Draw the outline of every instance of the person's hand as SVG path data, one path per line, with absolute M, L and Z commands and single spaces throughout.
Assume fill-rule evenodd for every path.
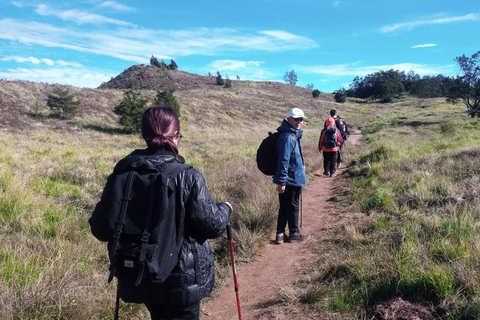
M 280 194 L 284 193 L 285 189 L 285 185 L 277 185 L 277 188 L 276 189 L 279 194 Z
M 229 202 L 225 202 L 225 204 L 226 204 L 230 207 L 231 211 L 232 212 L 233 212 L 233 208 L 231 204 Z

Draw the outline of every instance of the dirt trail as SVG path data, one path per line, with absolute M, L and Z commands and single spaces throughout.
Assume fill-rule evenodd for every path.
M 333 196 L 336 185 L 336 180 L 322 175 L 322 169 L 315 173 L 315 177 L 303 191 L 303 225 L 301 232 L 312 236 L 312 240 L 305 243 L 285 243 L 281 245 L 268 244 L 262 256 L 254 262 L 239 268 L 238 273 L 239 292 L 242 312 L 242 320 L 253 320 L 284 319 L 274 315 L 273 307 L 278 303 L 278 295 L 282 287 L 292 283 L 315 262 L 316 257 L 312 250 L 315 239 L 320 239 L 327 229 L 333 227 L 337 219 L 331 212 L 335 212 L 335 203 L 328 200 Z M 201 320 L 231 320 L 238 319 L 237 307 L 233 282 L 233 277 L 230 278 L 226 286 L 220 289 L 213 299 L 202 303 Z M 349 136 L 347 143 L 351 145 L 358 143 L 361 136 L 360 131 L 356 131 Z M 314 320 L 313 316 L 296 314 L 295 319 Z M 336 170 L 339 175 L 343 173 L 345 166 Z M 274 237 L 274 230 L 272 230 L 272 242 Z

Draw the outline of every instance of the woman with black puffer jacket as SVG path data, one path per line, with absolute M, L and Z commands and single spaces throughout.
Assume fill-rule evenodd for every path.
M 228 202 L 215 203 L 212 199 L 203 176 L 198 170 L 190 166 L 174 176 L 176 195 L 175 214 L 178 220 L 178 233 L 183 229 L 183 236 L 177 264 L 163 283 L 153 283 L 143 280 L 139 285 L 119 278 L 118 287 L 118 295 L 124 302 L 143 303 L 148 308 L 152 320 L 199 320 L 200 300 L 209 295 L 214 285 L 214 259 L 209 240 L 221 236 L 226 229 L 233 208 Z M 178 146 L 181 139 L 179 119 L 173 109 L 163 106 L 152 106 L 145 111 L 142 118 L 142 135 L 147 145 L 146 149 L 136 150 L 117 163 L 112 174 L 108 178 L 100 201 L 97 205 L 89 221 L 93 235 L 101 241 L 109 241 L 112 233 L 109 229 L 109 211 L 111 207 L 111 198 L 114 193 L 114 181 L 119 174 L 142 167 L 152 170 L 156 168 L 160 171 L 172 163 L 185 163 L 184 158 L 178 155 Z

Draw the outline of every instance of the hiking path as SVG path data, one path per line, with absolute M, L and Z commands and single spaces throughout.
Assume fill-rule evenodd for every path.
M 299 303 L 298 308 L 286 314 L 274 312 L 279 302 L 279 294 L 286 286 L 291 285 L 315 263 L 317 257 L 313 250 L 315 241 L 319 241 L 328 229 L 334 227 L 338 220 L 336 207 L 338 203 L 334 201 L 329 201 L 335 194 L 335 189 L 338 183 L 336 179 L 323 176 L 323 168 L 315 173 L 315 177 L 303 191 L 303 208 L 301 233 L 312 235 L 312 240 L 301 243 L 286 243 L 279 245 L 272 244 L 276 233 L 272 230 L 271 242 L 267 245 L 262 254 L 255 261 L 237 268 L 237 275 L 242 316 L 242 320 L 267 320 L 274 319 L 279 320 L 289 318 L 294 314 L 296 320 L 318 320 L 323 319 L 308 313 Z M 212 298 L 202 302 L 201 313 L 201 320 L 233 320 L 238 319 L 237 307 L 233 276 L 232 274 L 227 281 L 225 286 L 219 289 Z M 362 134 L 358 130 L 350 134 L 346 144 L 354 145 L 358 144 Z M 337 175 L 342 175 L 346 168 L 349 159 L 346 159 L 337 171 Z

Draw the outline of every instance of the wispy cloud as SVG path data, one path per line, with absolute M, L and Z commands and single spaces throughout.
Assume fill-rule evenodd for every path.
M 48 65 L 49 66 L 61 66 L 65 67 L 66 66 L 79 67 L 83 66 L 80 63 L 76 62 L 69 62 L 62 60 L 54 60 L 56 61 L 46 58 L 38 58 L 30 56 L 31 57 L 13 56 L 7 56 L 0 59 L 2 61 L 13 61 L 17 63 L 30 63 L 35 65 L 44 64 Z
M 381 27 L 379 30 L 382 33 L 389 33 L 399 31 L 408 31 L 420 26 L 446 24 L 459 22 L 470 21 L 475 21 L 479 20 L 478 15 L 472 13 L 461 16 L 451 17 L 437 17 L 414 21 L 394 24 Z
M 295 66 L 294 69 L 299 72 L 311 74 L 327 75 L 332 76 L 364 76 L 375 73 L 380 71 L 395 70 L 408 72 L 412 70 L 419 75 L 436 75 L 440 74 L 449 75 L 449 74 L 453 75 L 456 69 L 454 65 L 442 65 L 438 66 L 408 63 L 403 63 L 399 64 L 384 65 L 372 66 L 359 66 L 355 64 L 330 65 L 308 66 Z
M 67 68 L 57 67 L 59 68 L 39 69 L 27 69 L 25 68 L 9 69 L 4 72 L 0 72 L 0 78 L 11 80 L 23 80 L 39 82 L 56 83 L 64 84 L 67 83 L 70 85 L 78 87 L 86 87 L 93 88 L 98 86 L 98 84 L 109 80 L 111 77 L 116 76 L 113 74 L 93 71 L 85 68 L 77 68 L 65 67 Z
M 99 8 L 106 8 L 121 12 L 132 12 L 136 11 L 136 9 L 119 3 L 115 1 L 106 1 L 98 5 Z
M 57 10 L 48 6 L 44 4 L 39 4 L 35 10 L 37 14 L 44 16 L 54 16 L 61 19 L 65 21 L 71 21 L 75 22 L 79 24 L 109 24 L 125 26 L 131 26 L 134 25 L 128 22 L 110 18 L 106 17 L 102 15 L 96 14 L 91 13 L 75 9 L 63 11 Z
M 180 56 L 225 54 L 229 52 L 247 51 L 249 50 L 275 52 L 313 48 L 318 45 L 312 40 L 283 31 L 240 32 L 234 29 L 215 29 L 201 28 L 193 30 L 157 30 L 141 29 L 134 27 L 126 27 L 116 30 L 96 28 L 90 32 L 69 28 L 63 28 L 36 22 L 26 22 L 3 18 L 0 22 L 0 39 L 46 47 L 56 47 L 114 57 L 119 59 L 141 63 L 147 62 L 152 54 L 161 59 L 169 59 Z
M 24 7 L 24 3 L 20 1 L 11 1 L 12 4 L 17 7 L 22 8 Z
M 417 49 L 415 48 L 421 48 L 432 47 L 437 46 L 437 44 L 429 43 L 427 43 L 425 44 L 416 45 L 409 48 Z

